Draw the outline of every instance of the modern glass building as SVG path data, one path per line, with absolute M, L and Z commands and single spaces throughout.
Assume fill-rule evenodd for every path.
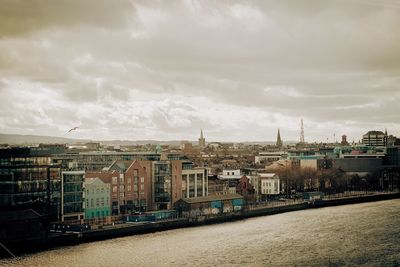
M 158 161 L 153 163 L 153 203 L 156 205 L 157 209 L 168 209 L 168 207 L 171 202 L 172 185 L 171 172 L 171 165 L 169 161 Z
M 60 198 L 61 194 L 60 185 L 60 181 L 61 167 L 51 164 L 51 157 L 43 153 L 40 155 L 35 155 L 30 148 L 13 148 L 9 149 L 0 149 L 0 211 L 7 211 L 27 209 L 32 209 L 41 215 L 46 215 L 49 221 L 55 222 L 59 220 L 60 210 Z
M 85 171 L 62 171 L 61 188 L 61 196 L 62 194 L 61 203 L 61 221 L 84 220 L 84 187 Z

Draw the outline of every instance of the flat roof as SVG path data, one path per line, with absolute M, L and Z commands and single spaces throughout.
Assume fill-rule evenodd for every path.
M 180 199 L 183 201 L 190 204 L 197 203 L 208 202 L 220 200 L 228 200 L 241 198 L 242 200 L 243 196 L 242 195 L 236 194 L 230 194 L 228 195 L 218 195 L 201 197 L 193 198 L 186 198 Z

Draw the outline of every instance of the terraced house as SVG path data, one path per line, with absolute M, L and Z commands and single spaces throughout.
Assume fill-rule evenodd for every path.
M 101 179 L 97 178 L 86 178 L 85 181 L 85 218 L 88 219 L 99 218 L 106 217 L 111 215 L 110 189 L 110 184 L 104 183 Z
M 110 186 L 109 196 L 111 204 L 111 214 L 116 215 L 129 213 L 135 211 L 145 211 L 149 209 L 149 203 L 151 202 L 150 177 L 147 170 L 151 169 L 149 161 L 138 161 L 115 161 L 108 167 L 99 172 L 86 172 L 86 178 L 97 178 Z

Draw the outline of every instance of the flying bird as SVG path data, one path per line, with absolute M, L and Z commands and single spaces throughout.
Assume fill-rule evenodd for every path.
M 75 127 L 71 129 L 66 133 L 68 133 L 75 130 L 79 128 L 80 127 Z

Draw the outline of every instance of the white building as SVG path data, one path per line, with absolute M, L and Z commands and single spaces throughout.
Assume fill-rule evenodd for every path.
M 274 173 L 263 173 L 259 174 L 260 178 L 261 188 L 261 195 L 267 196 L 270 195 L 279 195 L 280 193 L 280 180 L 278 175 Z
M 223 170 L 223 171 L 222 175 L 219 175 L 218 178 L 222 180 L 238 180 L 242 177 L 240 169 L 230 169 L 232 170 L 226 169 L 228 170 Z
M 209 171 L 207 168 L 197 167 L 198 168 L 184 169 L 182 171 L 182 198 L 186 198 L 203 197 L 208 196 L 208 175 Z

